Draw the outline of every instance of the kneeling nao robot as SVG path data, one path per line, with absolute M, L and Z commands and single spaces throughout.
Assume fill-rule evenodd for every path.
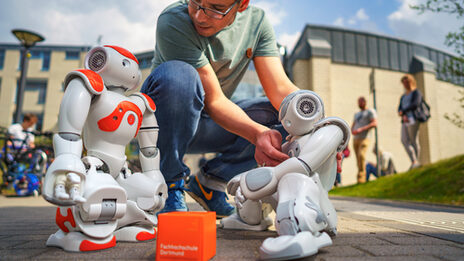
M 137 59 L 132 53 L 120 47 L 106 45 L 91 49 L 85 59 L 85 69 L 70 72 L 65 79 L 65 92 L 61 103 L 58 122 L 58 131 L 53 138 L 54 149 L 56 157 L 46 173 L 43 191 L 43 195 L 46 200 L 58 206 L 56 220 L 59 230 L 48 238 L 47 246 L 55 246 L 74 252 L 98 250 L 113 247 L 117 241 L 137 242 L 155 239 L 157 219 L 155 213 L 163 208 L 167 195 L 166 183 L 159 169 L 159 152 L 156 146 L 158 133 L 158 127 L 154 112 L 156 108 L 151 98 L 141 93 L 135 93 L 126 97 L 125 91 L 135 89 L 139 84 L 141 77 Z M 131 173 L 126 163 L 125 148 L 134 136 L 138 138 L 140 150 L 139 157 L 143 173 Z M 86 156 L 81 158 L 84 146 L 86 150 Z
M 283 152 L 288 154 L 290 158 L 275 167 L 262 167 L 251 170 L 233 178 L 228 184 L 228 192 L 236 197 L 237 213 L 221 220 L 221 226 L 226 229 L 264 230 L 273 223 L 268 216 L 270 204 L 276 213 L 275 226 L 279 236 L 275 238 L 269 238 L 264 241 L 260 248 L 261 259 L 285 260 L 305 257 L 317 253 L 318 249 L 332 244 L 332 240 L 326 232 L 336 235 L 337 217 L 335 210 L 328 197 L 328 193 L 335 181 L 337 164 L 336 155 L 346 147 L 350 138 L 350 129 L 346 122 L 339 118 L 333 117 L 324 118 L 324 109 L 322 100 L 315 92 L 305 90 L 301 90 L 288 95 L 282 102 L 279 113 L 279 118 L 285 129 L 289 134 L 287 141 L 282 147 Z

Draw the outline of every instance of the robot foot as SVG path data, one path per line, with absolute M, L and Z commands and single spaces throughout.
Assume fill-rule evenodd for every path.
M 102 239 L 91 238 L 87 236 L 80 232 L 72 232 L 66 233 L 59 229 L 55 234 L 50 235 L 47 241 L 46 245 L 49 246 L 60 247 L 66 251 L 75 252 L 83 252 L 101 250 L 113 247 L 116 245 L 116 236 L 112 235 Z
M 119 229 L 114 232 L 115 237 L 116 235 L 116 240 L 119 242 L 140 242 L 152 240 L 156 238 L 156 229 L 153 227 L 131 226 L 127 226 Z
M 242 230 L 259 231 L 263 231 L 268 229 L 273 223 L 272 219 L 269 217 L 262 219 L 260 224 L 254 225 L 250 225 L 246 223 L 241 220 L 237 213 L 235 213 L 225 218 L 221 219 L 220 223 L 220 227 L 224 229 Z
M 297 235 L 285 235 L 274 238 L 269 238 L 264 241 L 260 248 L 260 256 L 262 260 L 286 260 L 302 258 L 316 254 L 319 248 L 331 245 L 332 241 L 327 233 L 322 233 L 317 237 L 308 231 L 298 233 Z

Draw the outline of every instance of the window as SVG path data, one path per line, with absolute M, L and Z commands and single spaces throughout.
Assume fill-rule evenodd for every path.
M 79 60 L 79 53 L 80 55 L 79 51 L 66 51 L 66 58 L 64 59 L 69 60 Z
M 47 82 L 46 80 L 27 80 L 24 92 L 23 97 L 31 95 L 37 96 L 37 100 L 35 104 L 45 104 L 46 100 Z M 16 96 L 15 99 L 15 103 L 17 102 L 17 98 Z M 19 85 L 19 79 L 17 84 Z M 17 92 L 16 95 L 17 96 Z
M 29 52 L 31 56 L 30 55 L 30 59 L 42 59 L 42 66 L 41 70 L 44 71 L 48 71 L 50 67 L 50 51 L 40 51 L 34 50 Z M 19 63 L 18 70 L 21 70 L 21 62 L 23 54 L 21 50 L 20 60 Z
M 50 51 L 46 51 L 42 52 L 42 71 L 48 71 L 50 67 Z
M 2 70 L 4 65 L 5 51 L 4 49 L 0 49 L 0 70 Z

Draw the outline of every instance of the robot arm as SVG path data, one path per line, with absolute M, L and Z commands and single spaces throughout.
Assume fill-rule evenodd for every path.
M 56 158 L 49 168 L 45 177 L 43 195 L 46 200 L 54 204 L 61 205 L 71 205 L 85 201 L 80 194 L 80 185 L 84 182 L 85 176 L 85 167 L 81 160 L 81 156 L 83 147 L 81 136 L 82 130 L 89 111 L 93 93 L 88 89 L 93 89 L 81 72 L 74 71 L 68 75 L 66 81 L 66 89 L 61 103 L 58 124 L 59 129 L 58 133 L 54 135 L 53 142 Z
M 324 165 L 331 165 L 326 163 L 330 157 L 334 159 L 337 151 L 342 151 L 348 142 L 349 136 L 349 130 L 348 126 L 343 120 L 336 118 L 328 118 L 321 120 L 324 116 L 323 102 L 319 96 L 313 92 L 302 90 L 291 94 L 283 100 L 280 110 L 279 117 L 281 122 L 290 135 L 297 137 L 293 141 L 299 149 L 297 153 L 291 158 L 285 161 L 273 168 L 258 168 L 245 173 L 240 178 L 240 187 L 239 194 L 242 193 L 243 197 L 254 200 L 260 199 L 276 192 L 278 183 L 281 178 L 288 173 L 300 173 L 310 175 Z M 232 184 L 228 187 L 236 191 L 238 186 Z M 236 179 L 233 183 L 237 184 Z
M 149 208 L 154 208 L 155 210 L 159 210 L 163 208 L 167 195 L 167 186 L 159 167 L 160 161 L 160 153 L 158 148 L 156 147 L 157 143 L 159 129 L 156 118 L 154 114 L 155 107 L 153 101 L 148 97 L 141 96 L 144 100 L 148 108 L 145 112 L 141 126 L 138 135 L 138 140 L 140 149 L 139 158 L 143 174 L 155 181 L 156 186 L 154 195 L 156 195 L 154 206 Z

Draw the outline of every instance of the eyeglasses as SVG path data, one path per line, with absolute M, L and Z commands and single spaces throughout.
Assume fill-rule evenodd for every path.
M 201 9 L 208 17 L 219 20 L 224 18 L 232 9 L 238 2 L 239 1 L 235 1 L 225 12 L 221 12 L 210 8 L 201 6 L 200 3 L 197 2 L 193 0 L 189 0 L 189 5 L 191 6 L 197 11 Z

